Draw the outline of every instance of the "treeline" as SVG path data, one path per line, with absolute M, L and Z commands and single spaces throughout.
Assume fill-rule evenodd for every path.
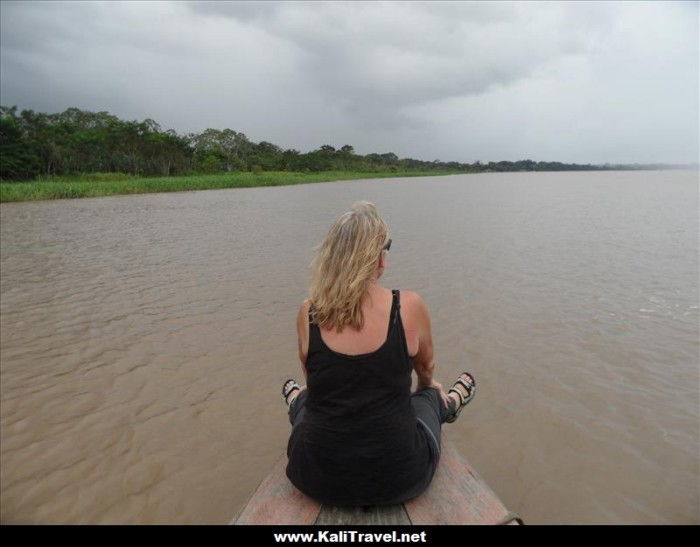
M 343 171 L 367 172 L 417 170 L 451 170 L 463 172 L 561 170 L 597 170 L 611 167 L 525 160 L 514 162 L 467 163 L 418 160 L 400 157 L 393 153 L 359 155 L 350 144 L 337 148 L 327 145 L 307 153 L 286 149 L 265 141 L 252 142 L 242 133 L 229 129 L 208 129 L 200 133 L 177 134 L 174 130 L 163 130 L 155 120 L 125 121 L 107 112 L 92 112 L 70 108 L 61 113 L 49 114 L 0 106 L 0 180 L 20 180 L 95 172 L 124 173 L 139 176 L 157 175 L 162 176 L 233 171 L 294 171 L 298 172 Z

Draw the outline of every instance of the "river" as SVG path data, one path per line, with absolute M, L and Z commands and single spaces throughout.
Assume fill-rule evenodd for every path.
M 607 172 L 499 173 L 361 181 L 4 204 L 0 205 L 0 519 L 5 523 L 226 524 L 242 507 L 285 448 L 290 429 L 279 388 L 286 377 L 302 378 L 296 350 L 295 317 L 306 292 L 312 251 L 336 217 L 361 198 L 373 201 L 389 224 L 393 243 L 382 285 L 419 291 L 431 311 L 438 380 L 447 385 L 464 369 L 475 374 L 480 391 L 456 423 L 443 426 L 457 447 L 508 507 L 532 524 L 700 524 L 700 370 L 698 302 L 698 173 L 694 171 L 611 171 Z

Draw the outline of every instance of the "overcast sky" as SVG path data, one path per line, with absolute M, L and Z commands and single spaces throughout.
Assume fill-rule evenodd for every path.
M 385 152 L 427 160 L 486 161 L 527 159 L 587 163 L 697 163 L 699 143 L 699 2 L 396 2 L 77 2 L 3 1 L 0 5 L 0 100 L 3 105 L 56 113 L 72 106 L 91 111 L 108 111 L 124 119 L 152 119 L 180 133 L 230 127 L 257 142 L 263 140 L 305 152 L 323 145 L 353 145 L 358 153 Z

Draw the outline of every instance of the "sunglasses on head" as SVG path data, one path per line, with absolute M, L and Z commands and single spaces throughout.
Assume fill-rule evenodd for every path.
M 391 247 L 392 241 L 392 239 L 390 238 L 383 248 L 382 249 L 382 250 L 389 251 Z

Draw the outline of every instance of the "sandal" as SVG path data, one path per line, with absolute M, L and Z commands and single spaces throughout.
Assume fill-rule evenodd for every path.
M 301 390 L 300 386 L 295 380 L 290 378 L 284 382 L 282 389 L 282 394 L 285 399 L 285 403 L 289 406 L 290 404 L 289 400 L 289 396 L 296 390 Z
M 461 402 L 460 406 L 456 409 L 454 413 L 445 420 L 449 423 L 455 422 L 462 410 L 475 396 L 476 384 L 472 375 L 468 372 L 463 372 L 471 381 L 471 383 L 466 380 L 460 375 L 453 387 L 449 390 L 448 394 L 454 392 L 458 394 Z M 463 395 L 462 391 L 456 388 L 457 384 L 461 384 L 467 391 L 467 396 Z

